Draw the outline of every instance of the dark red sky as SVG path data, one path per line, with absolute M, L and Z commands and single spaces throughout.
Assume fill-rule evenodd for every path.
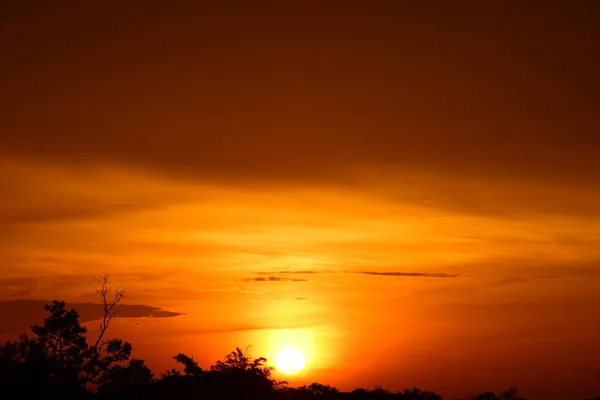
M 600 346 L 590 321 L 599 318 L 596 288 L 600 276 L 600 3 L 592 1 L 436 2 L 436 1 L 41 2 L 5 0 L 0 3 L 0 300 L 62 296 L 81 302 L 91 290 L 85 286 L 89 274 L 109 270 L 117 279 L 133 279 L 140 303 L 193 311 L 211 318 L 162 320 L 172 339 L 186 332 L 250 332 L 249 336 L 212 340 L 224 348 L 237 340 L 255 341 L 270 357 L 280 343 L 294 343 L 312 357 L 316 379 L 336 384 L 411 386 L 413 383 L 458 394 L 469 388 L 496 389 L 517 382 L 530 396 L 599 395 L 599 370 L 581 358 Z M 168 355 L 151 353 L 152 332 L 117 331 L 138 338 L 138 348 L 159 369 Z M 206 340 L 186 335 L 166 346 L 172 354 Z M 348 348 L 356 340 L 368 360 L 358 367 Z M 239 326 L 219 317 L 224 309 L 243 316 Z M 277 275 L 276 281 L 251 280 L 258 272 Z M 277 274 L 278 271 L 313 270 L 313 274 Z M 381 360 L 392 350 L 400 361 Z
M 2 88 L 3 130 L 8 133 L 8 150 L 18 155 L 36 146 L 55 161 L 75 162 L 92 157 L 177 174 L 238 175 L 243 164 L 243 180 L 275 178 L 328 179 L 341 164 L 366 163 L 393 169 L 426 170 L 458 176 L 499 177 L 508 175 L 526 178 L 588 182 L 598 177 L 598 65 L 600 52 L 597 2 L 507 2 L 493 6 L 479 2 L 450 3 L 377 1 L 311 2 L 173 2 L 129 2 L 127 6 L 101 2 L 61 2 L 62 6 L 23 1 L 4 1 L 2 15 Z

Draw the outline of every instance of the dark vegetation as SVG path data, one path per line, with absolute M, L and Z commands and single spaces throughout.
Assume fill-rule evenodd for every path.
M 341 392 L 333 387 L 316 383 L 296 388 L 287 387 L 287 383 L 275 381 L 265 358 L 254 358 L 239 348 L 207 369 L 202 368 L 190 357 L 181 353 L 173 357 L 182 368 L 167 371 L 158 377 L 145 365 L 144 360 L 133 358 L 131 344 L 119 339 L 104 340 L 105 333 L 118 310 L 118 305 L 125 296 L 125 290 L 121 287 L 110 291 L 107 275 L 99 280 L 100 286 L 98 293 L 104 306 L 104 317 L 101 321 L 99 335 L 91 341 L 86 328 L 79 323 L 79 313 L 75 309 L 67 310 L 64 302 L 55 301 L 45 307 L 49 315 L 42 324 L 31 326 L 31 334 L 22 334 L 17 341 L 9 341 L 0 346 L 0 399 L 175 399 L 180 398 L 223 399 L 308 400 L 314 399 L 383 400 L 441 400 L 437 393 L 414 388 L 395 393 L 379 387 L 372 389 L 357 389 L 351 392 Z M 523 400 L 513 388 L 497 394 L 489 392 L 468 398 L 472 400 Z

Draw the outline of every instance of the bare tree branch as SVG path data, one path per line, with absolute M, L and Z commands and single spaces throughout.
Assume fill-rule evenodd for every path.
M 96 278 L 99 285 L 97 290 L 97 294 L 101 299 L 104 310 L 104 314 L 100 326 L 99 325 L 100 331 L 98 337 L 94 345 L 94 348 L 99 349 L 99 345 L 101 344 L 103 337 L 109 326 L 114 316 L 120 311 L 116 308 L 121 301 L 128 298 L 126 294 L 127 290 L 127 287 L 121 285 L 112 290 L 110 287 L 109 274 L 104 274 L 103 276 Z M 110 295 L 114 290 L 114 295 Z

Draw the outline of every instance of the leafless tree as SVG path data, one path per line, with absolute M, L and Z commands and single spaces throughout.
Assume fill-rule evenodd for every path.
M 97 347 L 101 345 L 103 337 L 115 315 L 119 312 L 118 305 L 122 300 L 128 298 L 126 294 L 127 290 L 127 287 L 121 285 L 114 288 L 114 289 L 110 287 L 110 276 L 106 273 L 96 279 L 99 285 L 97 290 L 97 294 L 101 299 L 103 305 L 104 313 L 100 326 L 100 331 L 97 339 L 94 345 L 95 349 L 101 350 Z

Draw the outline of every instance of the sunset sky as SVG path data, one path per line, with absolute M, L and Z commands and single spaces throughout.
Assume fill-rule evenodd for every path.
M 172 356 L 179 352 L 192 353 L 204 368 L 237 346 L 273 360 L 283 347 L 296 347 L 306 355 L 307 369 L 287 380 L 293 385 L 319 381 L 346 390 L 378 384 L 396 390 L 416 386 L 452 396 L 516 386 L 531 400 L 578 399 L 600 394 L 600 1 L 427 2 L 423 1 L 51 1 L 3 0 L 0 9 L 0 303 L 24 299 L 84 302 L 95 301 L 95 276 L 107 271 L 115 284 L 127 284 L 131 304 L 158 307 L 184 315 L 165 318 L 120 318 L 112 325 L 112 334 L 132 342 L 135 356 L 145 359 L 156 374 L 174 366 Z M 0 329 L 0 339 L 13 338 L 28 325 Z

